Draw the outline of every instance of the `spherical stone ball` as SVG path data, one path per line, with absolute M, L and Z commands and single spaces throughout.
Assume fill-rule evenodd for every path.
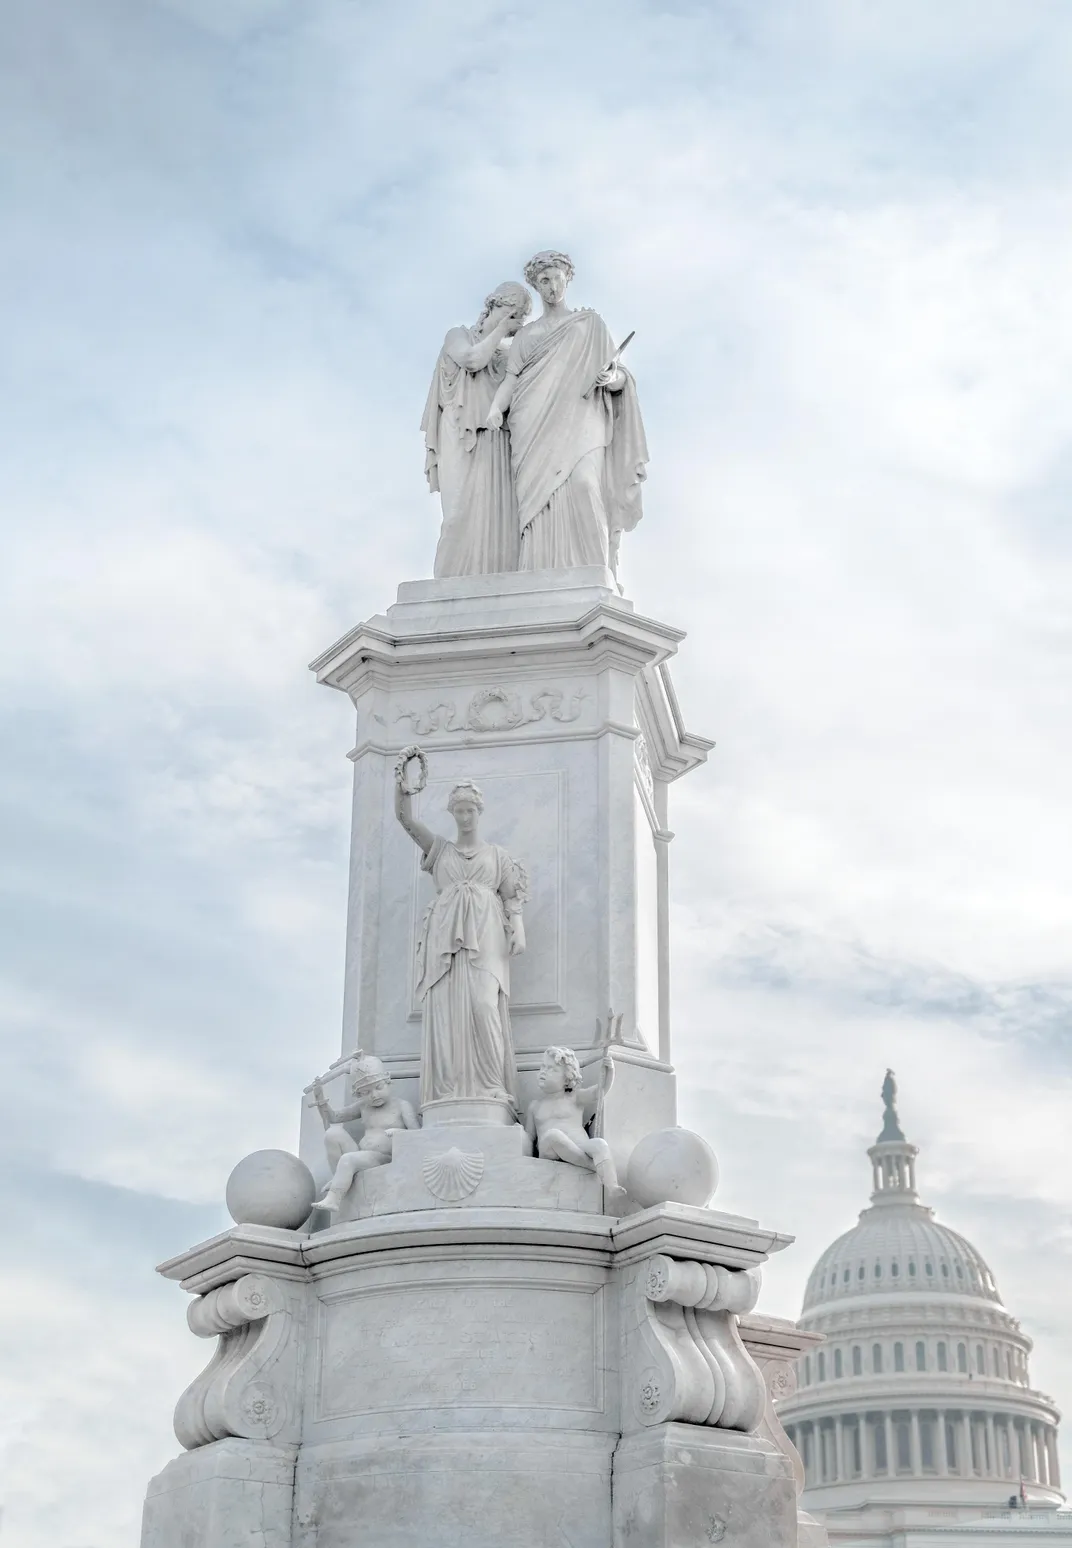
M 641 1139 L 630 1155 L 626 1170 L 627 1193 L 639 1204 L 647 1208 L 664 1202 L 674 1202 L 701 1207 L 706 1206 L 717 1188 L 719 1173 L 714 1151 L 700 1135 L 680 1127 L 672 1127 L 650 1133 Z
M 303 1224 L 311 1212 L 317 1188 L 309 1168 L 296 1156 L 279 1149 L 264 1149 L 249 1154 L 234 1167 L 226 1186 L 226 1207 L 236 1224 L 253 1224 L 295 1230 Z

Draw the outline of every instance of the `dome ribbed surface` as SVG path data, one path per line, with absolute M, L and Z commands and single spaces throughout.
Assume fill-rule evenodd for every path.
M 803 1312 L 831 1302 L 845 1303 L 856 1298 L 915 1291 L 964 1296 L 1000 1305 L 1000 1296 L 990 1269 L 978 1251 L 964 1237 L 937 1222 L 928 1208 L 913 1204 L 880 1205 L 863 1211 L 858 1224 L 838 1238 L 819 1258 L 809 1278 L 804 1299 Z

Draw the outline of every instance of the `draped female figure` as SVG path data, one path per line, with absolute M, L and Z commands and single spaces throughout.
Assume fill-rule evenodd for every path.
M 502 847 L 479 839 L 479 819 L 485 802 L 475 783 L 464 779 L 452 790 L 447 803 L 458 829 L 455 841 L 438 836 L 415 818 L 402 775 L 406 759 L 401 758 L 394 805 L 399 822 L 422 850 L 422 867 L 435 883 L 437 895 L 423 917 L 417 948 L 417 992 L 424 1005 L 420 1105 L 451 1101 L 495 1101 L 517 1114 L 516 1064 L 509 1022 L 509 960 L 526 948 L 522 908 L 526 891 L 524 870 Z
M 566 254 L 542 251 L 525 266 L 525 279 L 541 294 L 542 316 L 521 328 L 510 347 L 505 378 L 497 390 L 486 422 L 491 431 L 501 427 L 508 412 L 513 477 L 520 532 L 519 568 L 526 570 L 592 565 L 616 568 L 621 532 L 631 530 L 642 516 L 641 491 L 648 455 L 633 376 L 615 358 L 614 342 L 603 319 L 591 309 L 572 310 L 565 305 L 566 290 L 575 270 Z
M 487 296 L 483 311 L 473 327 L 453 327 L 447 334 L 438 357 L 421 424 L 426 446 L 425 470 L 430 490 L 441 495 L 442 525 L 433 571 L 435 577 L 514 571 L 518 568 L 519 532 L 507 432 L 501 428 L 488 429 L 485 422 L 494 394 L 506 371 L 508 341 L 531 309 L 531 297 L 520 282 L 505 282 Z

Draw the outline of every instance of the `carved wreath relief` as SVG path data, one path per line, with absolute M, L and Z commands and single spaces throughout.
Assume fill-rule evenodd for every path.
M 397 721 L 410 720 L 415 735 L 426 736 L 438 733 L 468 732 L 481 734 L 513 729 L 547 719 L 560 723 L 571 723 L 579 718 L 583 701 L 588 695 L 581 689 L 570 696 L 568 708 L 564 708 L 565 694 L 559 689 L 542 689 L 529 695 L 527 706 L 519 692 L 499 686 L 489 686 L 473 694 L 467 706 L 460 714 L 455 701 L 441 701 L 420 710 L 401 710 L 396 717 Z

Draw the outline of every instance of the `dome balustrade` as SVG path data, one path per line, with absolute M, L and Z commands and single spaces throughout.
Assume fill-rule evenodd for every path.
M 780 1419 L 800 1453 L 806 1473 L 805 1507 L 826 1515 L 839 1510 L 858 1511 L 868 1503 L 1005 1506 L 1013 1496 L 1056 1507 L 1062 1503 L 1057 1446 L 1058 1409 L 1051 1399 L 1031 1386 L 1029 1364 L 1032 1342 L 1002 1303 L 994 1276 L 980 1253 L 964 1237 L 935 1220 L 934 1211 L 920 1202 L 916 1186 L 917 1147 L 906 1141 L 897 1115 L 895 1083 L 887 1074 L 883 1130 L 869 1151 L 873 1182 L 870 1208 L 822 1254 L 808 1279 L 800 1327 L 824 1335 L 825 1343 L 799 1360 L 796 1392 L 779 1405 Z

